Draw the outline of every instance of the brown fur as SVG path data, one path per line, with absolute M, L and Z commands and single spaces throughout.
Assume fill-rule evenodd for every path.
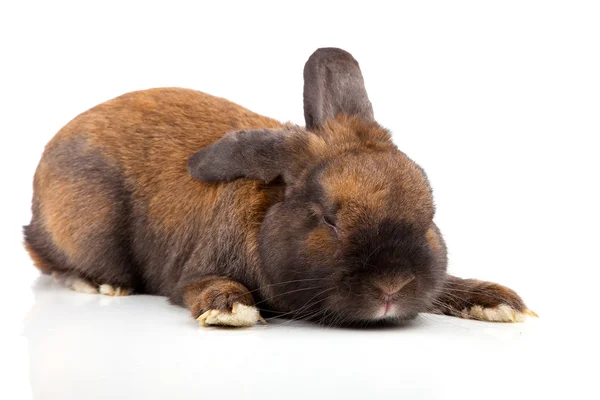
M 44 258 L 42 258 L 40 254 L 34 249 L 30 243 L 26 242 L 25 241 L 24 246 L 30 257 L 34 263 L 34 264 L 42 273 L 46 274 L 50 274 L 52 271 L 52 266 L 49 261 Z
M 336 195 L 330 200 L 335 203 L 344 203 L 374 212 L 387 213 L 390 218 L 398 219 L 410 224 L 424 228 L 430 225 L 434 209 L 429 185 L 420 168 L 393 144 L 390 133 L 375 122 L 362 120 L 358 118 L 340 115 L 315 132 L 327 142 L 327 150 L 323 157 L 335 160 L 323 178 L 323 184 L 327 191 Z M 395 181 L 396 185 L 391 185 L 390 176 L 400 177 L 401 181 Z M 405 204 L 404 208 L 398 209 L 395 204 Z M 365 153 L 370 157 L 365 160 Z M 366 162 L 373 166 L 365 166 Z
M 443 244 L 441 243 L 441 239 L 439 231 L 436 227 L 431 227 L 427 230 L 426 235 L 426 237 L 428 244 L 431 248 L 433 250 L 437 252 L 441 252 L 444 251 L 443 248 Z
M 375 122 L 358 64 L 350 54 L 338 49 L 319 49 L 305 66 L 305 112 L 308 130 L 250 112 L 230 101 L 192 90 L 174 88 L 154 89 L 129 93 L 90 109 L 67 124 L 47 145 L 35 175 L 31 222 L 24 230 L 27 250 L 41 272 L 81 278 L 95 285 L 107 284 L 128 291 L 168 296 L 173 303 L 187 306 L 195 317 L 210 309 L 229 310 L 235 301 L 251 306 L 256 298 L 271 311 L 333 324 L 370 322 L 386 300 L 401 310 L 390 318 L 409 318 L 437 303 L 445 314 L 467 303 L 455 303 L 460 284 L 467 285 L 472 295 L 462 298 L 484 306 L 501 294 L 509 305 L 524 306 L 519 297 L 501 286 L 446 278 L 446 249 L 442 236 L 433 222 L 434 206 L 430 187 L 424 171 L 393 144 L 389 132 Z

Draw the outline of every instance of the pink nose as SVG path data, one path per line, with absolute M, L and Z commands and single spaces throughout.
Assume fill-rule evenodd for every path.
M 405 277 L 397 278 L 391 278 L 379 281 L 376 284 L 386 297 L 390 297 L 395 294 L 399 292 L 403 288 L 415 279 L 415 276 L 411 274 L 411 275 Z

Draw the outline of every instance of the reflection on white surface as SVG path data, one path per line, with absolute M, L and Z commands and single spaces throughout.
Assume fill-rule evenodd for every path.
M 487 398 L 501 397 L 517 390 L 522 393 L 536 393 L 541 375 L 538 357 L 544 349 L 539 340 L 538 320 L 523 324 L 491 324 L 425 314 L 406 326 L 394 328 L 362 329 L 330 329 L 305 323 L 271 319 L 270 325 L 243 329 L 201 328 L 189 315 L 187 310 L 168 304 L 165 298 L 150 296 L 109 297 L 76 293 L 65 289 L 46 277 L 39 277 L 34 285 L 34 305 L 25 317 L 24 334 L 28 342 L 30 382 L 34 399 L 88 399 L 129 398 L 133 399 L 236 398 L 284 399 L 295 398 L 432 398 L 456 396 L 476 398 L 484 390 Z

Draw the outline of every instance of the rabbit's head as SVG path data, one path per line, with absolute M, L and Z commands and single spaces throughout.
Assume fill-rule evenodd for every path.
M 305 88 L 304 99 L 306 128 L 289 125 L 280 130 L 250 130 L 230 132 L 217 142 L 195 153 L 188 161 L 189 171 L 195 179 L 211 182 L 248 178 L 286 185 L 281 201 L 269 208 L 261 225 L 258 242 L 263 279 L 269 287 L 267 302 L 273 309 L 298 318 L 312 319 L 331 324 L 366 323 L 376 321 L 409 319 L 428 308 L 444 281 L 446 262 L 440 251 L 444 244 L 433 222 L 434 208 L 431 189 L 424 171 L 393 144 L 390 133 L 375 121 L 358 64 L 350 54 L 340 49 L 318 49 L 304 66 Z

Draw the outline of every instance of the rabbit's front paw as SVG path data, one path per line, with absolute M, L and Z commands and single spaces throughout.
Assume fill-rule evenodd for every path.
M 435 301 L 433 311 L 435 313 L 450 315 L 462 318 L 494 322 L 523 322 L 528 316 L 537 317 L 537 314 L 529 309 L 518 294 L 513 290 L 499 284 L 471 279 L 462 279 L 449 275 L 440 295 Z

